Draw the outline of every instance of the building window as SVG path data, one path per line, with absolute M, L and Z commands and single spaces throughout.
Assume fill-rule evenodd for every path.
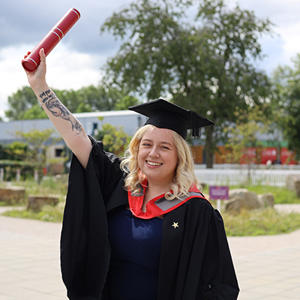
M 92 130 L 91 135 L 94 136 L 98 128 L 98 123 L 93 123 L 92 126 Z
M 55 157 L 62 157 L 63 149 L 60 148 L 56 148 L 55 151 Z

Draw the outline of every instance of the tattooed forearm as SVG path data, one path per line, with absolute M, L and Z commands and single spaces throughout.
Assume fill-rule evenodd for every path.
M 39 95 L 41 99 L 43 104 L 45 104 L 46 108 L 50 111 L 52 115 L 56 117 L 61 118 L 71 123 L 72 129 L 72 131 L 74 131 L 78 134 L 82 132 L 82 126 L 62 104 L 57 98 L 55 94 L 54 94 L 50 89 L 43 92 Z

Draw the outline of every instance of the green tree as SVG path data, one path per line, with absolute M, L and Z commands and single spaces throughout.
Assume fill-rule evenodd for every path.
M 16 90 L 18 91 L 12 94 L 12 95 L 8 97 L 8 104 L 9 110 L 5 111 L 5 115 L 8 119 L 13 120 L 23 120 L 24 118 L 24 114 L 35 105 L 37 104 L 37 100 L 35 95 L 30 87 L 23 87 L 23 88 Z
M 133 105 L 137 103 L 136 98 L 129 96 L 122 90 L 106 85 L 104 83 L 97 86 L 90 85 L 90 86 L 83 87 L 77 90 L 69 89 L 71 90 L 62 90 L 54 89 L 54 91 L 63 104 L 73 113 L 100 111 L 107 111 L 115 109 L 127 109 L 128 105 Z M 8 109 L 5 113 L 6 117 L 10 120 L 39 119 L 47 118 L 47 116 L 43 110 L 39 105 L 35 95 L 29 87 L 23 87 L 8 97 Z
M 226 144 L 226 148 L 229 150 L 226 155 L 226 159 L 230 162 L 239 163 L 243 161 L 247 164 L 248 170 L 248 182 L 250 185 L 251 175 L 251 170 L 253 164 L 260 160 L 260 153 L 258 153 L 259 146 L 262 146 L 262 141 L 260 141 L 258 135 L 261 134 L 267 133 L 270 131 L 271 125 L 272 120 L 265 118 L 264 110 L 262 110 L 260 106 L 254 106 L 246 114 L 242 112 L 240 113 L 236 112 L 237 122 L 232 126 L 225 128 L 225 130 L 229 137 Z M 251 147 L 256 148 L 256 156 L 254 161 L 252 156 L 247 152 L 247 148 Z M 269 106 L 265 106 L 265 108 L 268 112 L 270 110 Z
M 81 101 L 85 101 L 90 107 L 91 111 L 106 111 L 113 110 L 116 102 L 117 102 L 121 95 L 120 92 L 115 89 L 111 89 L 103 84 L 99 84 L 101 85 L 95 86 L 91 85 L 80 89 L 78 91 Z
M 101 27 L 101 31 L 110 31 L 114 36 L 123 40 L 118 53 L 107 62 L 105 80 L 113 86 L 119 86 L 121 89 L 144 95 L 149 99 L 159 98 L 165 95 L 175 103 L 196 111 L 215 122 L 216 126 L 206 128 L 205 136 L 207 167 L 212 167 L 214 150 L 218 141 L 226 138 L 223 132 L 223 128 L 236 121 L 236 111 L 247 111 L 249 104 L 262 104 L 269 91 L 269 82 L 266 74 L 256 69 L 252 63 L 256 60 L 262 58 L 262 51 L 259 39 L 262 34 L 270 32 L 272 24 L 267 20 L 258 19 L 251 10 L 243 10 L 238 6 L 229 10 L 223 0 L 183 1 L 163 0 L 159 1 L 141 0 L 134 2 L 128 7 L 112 15 Z M 184 13 L 192 7 L 196 14 L 193 21 Z M 199 9 L 195 9 L 195 1 Z
M 127 110 L 128 108 L 128 107 L 139 104 L 139 102 L 137 98 L 127 95 L 129 96 L 125 96 L 119 100 L 117 102 L 115 105 L 115 110 Z
M 34 163 L 37 167 L 40 175 L 42 174 L 42 168 L 46 166 L 46 150 L 49 145 L 57 143 L 62 138 L 53 138 L 52 135 L 54 131 L 53 129 L 49 129 L 41 130 L 34 129 L 27 132 L 20 131 L 16 131 L 16 136 L 21 137 L 28 146 L 30 151 L 27 150 L 26 161 L 30 163 Z
M 53 89 L 56 95 L 60 100 L 72 113 L 76 113 L 79 106 L 82 105 L 82 99 L 77 91 L 72 89 L 68 90 L 62 89 L 64 90 Z
M 26 158 L 28 154 L 28 146 L 26 143 L 18 141 L 16 141 L 6 146 L 5 148 L 7 155 L 6 159 L 11 160 L 23 161 L 27 159 Z
M 282 130 L 285 138 L 288 142 L 289 149 L 295 151 L 297 159 L 300 159 L 300 117 L 299 119 L 300 111 L 300 53 L 292 60 L 293 64 L 293 67 L 285 66 L 279 66 L 275 71 L 272 78 L 274 86 L 273 100 L 274 112 L 276 115 L 277 124 Z
M 8 159 L 8 153 L 7 155 L 6 147 L 4 145 L 0 144 L 0 160 L 3 160 Z
M 102 128 L 95 133 L 95 136 L 97 140 L 101 140 L 103 144 L 104 148 L 105 151 L 113 153 L 119 157 L 123 156 L 124 153 L 129 143 L 131 138 L 125 132 L 122 127 L 116 127 L 108 123 L 102 123 Z M 99 116 L 99 120 L 101 121 L 104 119 L 100 117 Z

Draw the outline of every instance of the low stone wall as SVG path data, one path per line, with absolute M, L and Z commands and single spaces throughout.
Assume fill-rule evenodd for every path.
M 25 190 L 23 187 L 19 187 L 9 186 L 11 187 L 1 188 L 0 189 L 0 200 L 1 202 L 5 202 L 8 205 L 19 204 L 24 203 L 25 199 Z
M 43 206 L 47 205 L 56 206 L 59 201 L 59 200 L 58 196 L 47 196 L 35 195 L 31 195 L 28 197 L 28 201 L 27 210 L 32 210 L 36 212 L 40 211 L 41 210 Z

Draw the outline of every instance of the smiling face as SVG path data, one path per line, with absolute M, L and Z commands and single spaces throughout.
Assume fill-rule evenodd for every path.
M 139 145 L 138 156 L 138 165 L 142 173 L 147 177 L 149 184 L 156 184 L 170 186 L 174 176 L 178 160 L 176 147 L 174 143 L 173 133 L 172 130 L 162 128 L 158 128 L 153 126 L 147 130 L 143 136 Z

